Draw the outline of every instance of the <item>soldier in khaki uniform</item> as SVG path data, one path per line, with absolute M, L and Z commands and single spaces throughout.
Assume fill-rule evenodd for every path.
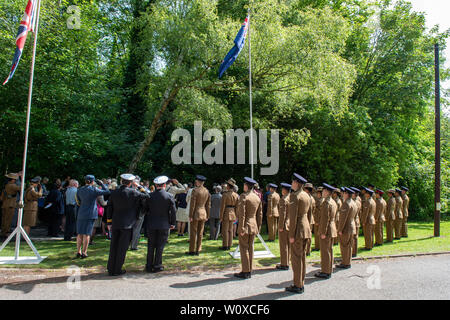
M 316 206 L 314 212 L 313 210 L 314 230 L 314 238 L 315 242 L 314 245 L 314 249 L 311 251 L 319 251 L 320 249 L 320 236 L 319 232 L 320 222 L 320 208 L 324 201 L 324 199 L 322 195 L 323 187 L 318 187 L 316 193 Z
M 226 192 L 223 193 L 221 201 L 220 215 L 220 219 L 222 226 L 222 232 L 223 242 L 221 250 L 230 250 L 233 240 L 233 224 L 236 219 L 236 208 L 239 196 L 234 190 L 236 183 L 234 179 L 230 178 L 226 184 Z
M 16 182 L 19 178 L 19 174 L 11 173 L 6 175 L 8 181 L 1 195 L 2 203 L 3 201 L 2 208 L 2 217 L 1 236 L 6 237 L 9 232 L 11 227 L 11 223 L 14 216 L 15 210 L 17 206 L 16 197 L 17 199 L 17 193 L 20 192 L 21 186 L 16 184 Z
M 363 203 L 363 207 L 361 217 L 361 223 L 363 226 L 363 230 L 365 241 L 365 250 L 372 250 L 373 246 L 374 231 L 375 225 L 376 204 L 372 197 L 374 192 L 370 188 L 365 188 L 365 194 L 364 192 L 365 202 Z
M 242 271 L 239 273 L 234 274 L 234 276 L 243 279 L 251 278 L 252 267 L 253 265 L 254 243 L 254 238 L 260 231 L 262 220 L 262 202 L 258 195 L 253 190 L 256 181 L 245 176 L 244 181 L 245 181 L 243 189 L 244 192 L 240 195 L 238 203 L 237 212 L 239 223 L 238 227 L 239 243 L 241 257 Z
M 290 252 L 291 246 L 289 240 L 289 199 L 290 195 L 291 185 L 286 183 L 281 183 L 282 192 L 282 196 L 279 203 L 279 236 L 280 258 L 280 264 L 276 265 L 276 269 L 281 270 L 289 270 Z
M 354 194 L 352 194 L 352 200 L 354 200 L 357 207 L 357 213 L 355 216 L 355 224 L 356 232 L 353 236 L 352 258 L 357 256 L 358 246 L 358 241 L 360 225 L 360 217 L 362 209 L 362 204 L 361 199 L 359 195 L 360 190 L 354 187 L 349 188 L 354 191 Z
M 315 274 L 316 277 L 325 279 L 329 279 L 331 276 L 333 268 L 333 240 L 337 235 L 335 222 L 335 218 L 337 210 L 336 202 L 332 200 L 331 195 L 335 188 L 328 184 L 323 183 L 324 188 L 323 191 L 323 196 L 325 199 L 320 210 L 320 226 L 319 230 L 320 234 L 321 272 Z
M 396 210 L 396 201 L 394 196 L 395 192 L 395 190 L 391 189 L 389 190 L 388 191 L 388 199 L 386 212 L 385 216 L 386 222 L 386 242 L 393 242 L 394 236 L 394 225 L 396 218 L 395 214 Z
M 384 191 L 377 188 L 376 193 L 376 200 L 375 229 L 375 246 L 379 246 L 383 244 L 383 228 L 385 220 L 386 209 L 387 205 L 386 201 L 383 198 Z
M 336 226 L 338 225 L 339 219 L 339 211 L 342 204 L 342 202 L 340 198 L 341 192 L 342 191 L 338 188 L 337 188 L 333 191 L 332 196 L 332 198 L 335 202 L 337 206 L 337 211 L 335 219 Z M 338 238 L 340 237 L 337 237 L 333 239 L 333 244 L 336 245 L 338 244 Z
M 402 211 L 403 215 L 401 231 L 401 237 L 408 237 L 408 233 L 407 222 L 409 214 L 409 200 L 410 202 L 407 192 L 410 190 L 406 187 L 401 187 L 402 201 L 403 199 Z
M 356 233 L 355 218 L 358 208 L 355 201 L 350 196 L 355 193 L 352 189 L 348 188 L 344 188 L 342 193 L 343 197 L 343 202 L 340 208 L 339 213 L 340 218 L 337 229 L 339 237 L 339 241 L 342 259 L 341 263 L 335 267 L 347 269 L 351 267 L 352 248 L 354 239 L 353 237 Z
M 395 236 L 394 240 L 400 240 L 401 236 L 401 230 L 403 218 L 403 201 L 401 197 L 401 190 L 397 189 L 395 189 L 395 198 L 396 202 L 395 217 L 394 226 Z
M 25 204 L 23 212 L 23 223 L 24 229 L 29 236 L 30 233 L 30 228 L 36 226 L 36 221 L 38 209 L 38 200 L 42 197 L 43 193 L 42 188 L 40 184 L 40 179 L 36 177 L 30 181 L 30 187 L 26 190 L 25 195 Z
M 310 229 L 313 230 L 314 228 L 314 213 L 316 206 L 316 202 L 313 196 L 312 197 L 313 185 L 310 183 L 306 183 L 304 187 L 304 191 L 309 195 L 311 202 L 310 208 L 307 215 L 308 216 L 308 220 L 310 224 Z M 311 241 L 309 241 L 307 247 L 307 251 L 306 255 L 310 257 L 311 249 Z
M 210 213 L 211 201 L 211 197 L 209 191 L 204 187 L 204 183 L 206 180 L 205 176 L 197 175 L 195 182 L 196 188 L 192 192 L 190 204 L 189 216 L 190 222 L 190 242 L 189 251 L 185 254 L 194 255 L 198 255 L 201 251 L 203 234 L 205 221 L 209 220 Z
M 270 182 L 269 187 L 269 191 L 270 193 L 267 198 L 267 215 L 268 231 L 269 235 L 267 240 L 271 242 L 275 241 L 278 229 L 279 211 L 279 206 L 280 196 L 276 191 L 278 186 Z
M 286 288 L 286 291 L 297 293 L 304 293 L 304 281 L 306 273 L 306 252 L 308 244 L 311 240 L 311 234 L 310 225 L 307 216 L 311 203 L 309 195 L 303 191 L 303 185 L 308 181 L 297 173 L 293 173 L 292 185 L 293 193 L 291 193 L 289 200 L 289 240 L 291 244 L 291 260 L 293 272 L 293 280 L 294 284 Z

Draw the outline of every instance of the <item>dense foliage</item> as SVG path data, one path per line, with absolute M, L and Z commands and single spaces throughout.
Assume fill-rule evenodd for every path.
M 247 44 L 235 63 L 221 80 L 217 79 L 218 69 L 247 13 L 248 0 L 118 0 L 78 1 L 43 1 L 38 45 L 27 176 L 46 175 L 54 178 L 68 175 L 79 178 L 88 173 L 113 177 L 129 169 L 143 177 L 151 177 L 163 173 L 188 182 L 198 171 L 209 177 L 208 183 L 219 182 L 231 176 L 237 179 L 250 174 L 249 165 L 173 165 L 170 160 L 172 131 L 180 126 L 191 131 L 195 120 L 202 120 L 204 129 L 249 128 L 248 59 Z M 383 189 L 406 184 L 411 190 L 411 218 L 424 219 L 432 215 L 434 182 L 434 65 L 433 46 L 437 41 L 443 49 L 449 34 L 435 29 L 427 31 L 423 14 L 414 12 L 408 2 L 352 0 L 253 0 L 251 25 L 254 121 L 255 129 L 280 129 L 280 169 L 277 177 L 259 176 L 259 165 L 254 172 L 259 183 L 289 181 L 292 171 L 300 172 L 316 184 L 326 181 L 336 185 L 365 185 L 371 182 Z M 22 158 L 26 102 L 32 39 L 30 34 L 19 67 L 12 81 L 0 89 L 0 168 L 2 172 L 19 170 Z M 14 51 L 14 39 L 26 0 L 0 1 L 0 65 L 6 78 Z M 442 112 L 442 187 L 443 211 L 448 213 L 449 185 L 449 112 Z M 67 10 L 73 3 L 80 8 L 80 29 L 69 29 L 66 22 L 74 16 Z M 441 56 L 442 78 L 449 77 Z

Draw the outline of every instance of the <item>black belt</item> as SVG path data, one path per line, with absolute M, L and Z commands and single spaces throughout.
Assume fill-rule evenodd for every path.
M 227 205 L 226 208 L 235 208 L 237 206 L 233 206 Z

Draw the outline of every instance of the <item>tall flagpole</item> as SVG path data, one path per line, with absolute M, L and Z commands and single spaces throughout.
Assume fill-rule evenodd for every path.
M 251 53 L 251 47 L 250 20 L 251 20 L 250 16 L 250 12 L 251 8 L 249 8 L 248 11 L 248 32 L 249 54 L 249 83 L 250 115 L 250 151 L 251 157 L 250 155 L 251 171 L 251 177 L 253 180 L 254 176 L 254 164 L 253 143 L 253 131 L 252 110 L 252 74 Z
M 16 235 L 15 252 L 14 262 L 18 262 L 19 258 L 21 237 L 22 235 L 36 256 L 38 260 L 42 260 L 42 258 L 32 243 L 22 226 L 24 202 L 24 196 L 26 177 L 26 166 L 28 146 L 29 133 L 31 110 L 34 75 L 37 41 L 39 25 L 40 9 L 41 0 L 38 0 L 37 7 L 33 51 L 32 61 L 31 66 L 28 99 L 26 122 L 25 138 L 22 168 L 22 177 L 18 213 L 18 219 L 16 228 L 2 245 L 0 251 L 2 251 L 12 238 Z

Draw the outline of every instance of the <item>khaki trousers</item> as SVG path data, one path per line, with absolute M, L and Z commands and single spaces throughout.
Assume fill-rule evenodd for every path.
M 271 216 L 273 217 L 267 217 L 268 227 L 268 231 L 269 235 L 268 239 L 271 241 L 275 240 L 276 238 L 277 233 L 278 229 L 278 223 L 279 217 L 275 217 Z
M 342 262 L 340 262 L 344 265 L 351 265 L 352 251 L 353 244 L 354 238 L 352 234 L 343 234 L 339 237 L 340 251 L 341 249 Z
M 9 232 L 11 227 L 12 220 L 14 216 L 15 210 L 15 208 L 3 208 L 2 211 L 2 217 L 1 230 L 1 234 L 2 236 L 6 236 Z
M 239 235 L 239 243 L 241 259 L 242 268 L 242 272 L 247 273 L 251 272 L 252 270 L 253 261 L 254 249 L 254 241 L 255 235 L 249 235 L 247 234 L 243 236 Z
M 408 232 L 407 221 L 408 217 L 403 217 L 402 221 L 401 230 L 401 237 L 408 237 Z
M 374 248 L 373 247 L 373 241 L 374 229 L 374 225 L 369 224 L 365 224 L 363 228 L 363 230 L 365 241 L 365 248 L 370 249 Z
M 287 231 L 281 231 L 283 232 L 279 232 L 279 237 L 280 257 L 280 262 L 281 266 L 289 266 L 290 253 L 291 249 L 291 245 L 289 241 L 289 232 Z
M 311 246 L 312 242 L 310 238 L 310 241 L 308 241 L 306 249 L 306 252 L 307 256 L 311 254 Z M 313 230 L 314 226 L 315 225 L 311 225 L 311 230 Z
M 394 228 L 395 238 L 401 238 L 401 234 L 402 220 L 404 219 L 396 219 L 394 222 Z
M 353 239 L 352 246 L 352 255 L 355 255 L 356 257 L 358 250 L 358 245 L 359 229 L 361 228 L 357 227 L 356 228 L 356 234 L 352 235 Z
M 300 288 L 304 287 L 304 282 L 306 274 L 306 249 L 308 242 L 312 241 L 310 239 L 297 238 L 292 245 L 291 252 L 291 260 L 293 272 L 294 279 L 293 280 L 295 286 Z
M 380 244 L 379 245 L 383 244 L 383 222 L 377 222 L 375 226 L 375 240 L 376 244 Z
M 331 274 L 333 269 L 333 238 L 332 238 L 328 236 L 324 239 L 320 239 L 320 243 L 321 263 L 321 271 L 322 273 Z
M 315 243 L 314 248 L 315 250 L 319 250 L 320 248 L 320 239 L 319 224 L 314 224 L 314 235 Z
M 204 227 L 205 221 L 195 220 L 190 223 L 190 241 L 189 252 L 200 252 L 202 247 L 202 242 Z
M 386 241 L 388 242 L 392 242 L 394 237 L 394 220 L 387 220 L 386 223 Z
M 223 247 L 232 247 L 233 237 L 233 221 L 222 220 L 222 227 Z

